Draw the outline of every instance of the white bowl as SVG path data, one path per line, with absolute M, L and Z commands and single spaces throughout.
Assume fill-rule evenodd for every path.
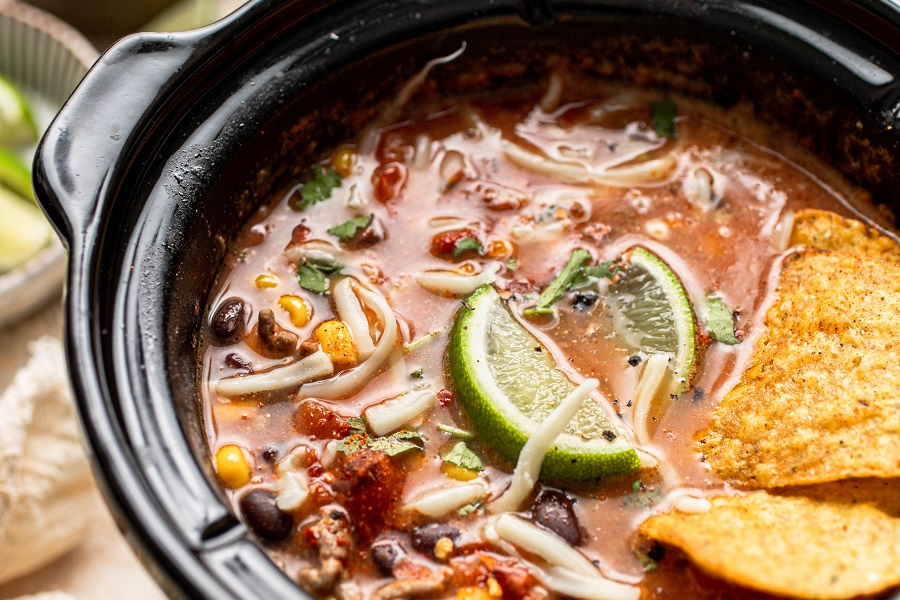
M 34 100 L 36 116 L 39 126 L 46 127 L 55 113 L 64 103 L 98 56 L 96 49 L 77 31 L 49 14 L 14 0 L 0 0 L 0 73 L 21 87 L 29 98 Z M 60 243 L 55 238 L 49 246 L 24 264 L 10 272 L 0 276 L 0 328 L 40 306 L 60 292 L 66 271 L 66 254 Z

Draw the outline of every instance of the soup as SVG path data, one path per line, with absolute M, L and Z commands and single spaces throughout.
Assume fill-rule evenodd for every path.
M 367 130 L 282 187 L 242 230 L 218 280 L 202 352 L 204 417 L 210 454 L 234 507 L 282 569 L 303 588 L 320 597 L 587 598 L 756 597 L 768 590 L 692 565 L 689 548 L 638 530 L 653 514 L 709 512 L 713 498 L 744 495 L 713 469 L 699 445 L 716 406 L 736 386 L 750 363 L 786 259 L 791 256 L 794 217 L 857 217 L 868 196 L 748 117 L 696 101 L 559 73 L 540 87 L 393 107 Z

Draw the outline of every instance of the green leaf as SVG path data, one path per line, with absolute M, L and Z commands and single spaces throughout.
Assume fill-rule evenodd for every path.
M 673 138 L 677 136 L 675 120 L 677 112 L 677 108 L 674 102 L 670 96 L 666 95 L 662 101 L 651 103 L 651 107 L 654 129 L 660 137 Z
M 332 260 L 322 260 L 317 262 L 306 261 L 298 264 L 297 271 L 300 287 L 311 292 L 320 294 L 325 292 L 328 288 L 329 282 L 327 275 L 339 273 L 344 266 Z
M 374 217 L 374 213 L 369 215 L 357 217 L 349 220 L 341 224 L 326 230 L 328 233 L 340 239 L 344 243 L 354 237 L 359 231 L 364 229 L 370 225 Z
M 578 277 L 583 266 L 592 257 L 586 249 L 578 248 L 572 252 L 568 261 L 560 273 L 549 286 L 542 291 L 536 305 L 525 310 L 524 315 L 546 315 L 555 313 L 552 306 L 564 293 L 570 289 Z
M 351 435 L 355 433 L 359 433 L 367 435 L 367 427 L 366 423 L 364 419 L 360 417 L 347 417 L 347 422 L 351 429 Z
M 603 278 L 611 279 L 623 268 L 615 261 L 605 261 L 596 266 L 587 266 L 581 267 L 578 280 L 575 283 L 581 283 L 590 278 L 602 279 Z
M 437 429 L 442 432 L 460 438 L 464 440 L 470 440 L 474 438 L 474 434 L 468 431 L 448 425 L 443 424 L 439 424 Z
M 464 506 L 457 509 L 457 513 L 461 516 L 465 517 L 480 508 L 484 503 L 484 499 L 479 498 Z
M 707 324 L 711 334 L 717 342 L 729 345 L 734 345 L 738 344 L 742 341 L 735 336 L 734 325 L 734 318 L 733 314 L 721 299 L 711 295 L 707 297 L 708 313 Z
M 290 205 L 296 210 L 301 211 L 316 203 L 321 202 L 329 198 L 334 188 L 341 186 L 342 179 L 332 168 L 326 169 L 322 166 L 313 169 L 313 174 L 311 179 L 301 186 L 299 194 L 300 198 L 293 197 Z
M 357 431 L 352 433 L 343 439 L 338 443 L 337 450 L 345 454 L 352 454 L 361 450 L 370 447 L 371 439 L 366 433 Z
M 328 288 L 328 280 L 324 273 L 318 269 L 315 265 L 307 264 L 299 264 L 297 271 L 299 278 L 299 284 L 301 288 L 317 294 L 325 292 Z
M 646 510 L 650 510 L 662 497 L 662 490 L 658 487 L 645 487 L 638 482 L 639 491 L 626 497 L 623 501 L 623 505 L 627 508 L 636 507 Z
M 351 434 L 339 442 L 337 450 L 346 454 L 351 454 L 366 449 L 383 452 L 389 456 L 395 456 L 411 450 L 423 450 L 425 440 L 416 432 L 405 430 L 395 433 L 387 437 L 371 438 L 365 431 L 365 422 L 361 419 L 357 418 L 350 423 L 354 429 Z M 361 422 L 363 429 L 357 429 Z
M 480 241 L 476 238 L 467 236 L 459 239 L 455 242 L 454 248 L 452 254 L 453 258 L 457 258 L 464 252 L 468 250 L 475 250 L 479 255 L 483 253 L 483 247 Z
M 448 452 L 440 457 L 444 462 L 456 465 L 463 468 L 478 471 L 484 470 L 483 464 L 478 456 L 468 449 L 465 441 L 460 441 Z
M 410 374 L 410 378 L 416 379 L 420 379 L 424 378 L 424 370 L 420 368 Z

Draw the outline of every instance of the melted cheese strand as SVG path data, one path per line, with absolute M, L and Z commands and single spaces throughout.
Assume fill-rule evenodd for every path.
M 500 497 L 489 505 L 490 512 L 496 513 L 516 511 L 530 493 L 537 482 L 541 466 L 548 451 L 581 407 L 584 401 L 599 384 L 597 379 L 587 379 L 565 397 L 560 403 L 534 431 L 520 452 L 510 485 Z
M 640 378 L 633 407 L 632 420 L 633 420 L 635 436 L 639 444 L 647 446 L 650 442 L 650 437 L 648 428 L 649 412 L 653 399 L 656 397 L 667 372 L 667 365 L 670 357 L 666 354 L 654 354 L 648 358 Z
M 495 261 L 485 266 L 480 274 L 472 275 L 464 275 L 451 271 L 426 271 L 415 275 L 416 282 L 422 287 L 432 293 L 445 296 L 459 296 L 468 295 L 485 283 L 493 283 L 501 267 L 500 263 Z
M 364 411 L 365 419 L 371 431 L 380 437 L 396 430 L 432 408 L 436 397 L 434 390 L 427 388 L 409 392 L 370 407 Z
M 312 380 L 333 374 L 334 370 L 331 360 L 325 352 L 319 350 L 306 358 L 271 370 L 267 372 L 221 379 L 216 384 L 217 393 L 226 396 L 241 396 L 290 388 Z
M 441 516 L 452 510 L 457 509 L 485 496 L 488 490 L 482 482 L 476 482 L 468 484 L 446 487 L 424 493 L 408 503 L 406 507 L 431 517 Z
M 334 286 L 333 294 L 336 310 L 341 320 L 347 325 L 361 361 L 365 361 L 375 351 L 375 346 L 371 338 L 368 320 L 361 306 L 358 298 L 352 289 L 350 278 L 344 278 Z
M 330 400 L 346 397 L 365 386 L 377 373 L 388 359 L 399 337 L 396 317 L 382 294 L 372 292 L 358 285 L 351 284 L 357 295 L 368 308 L 372 309 L 383 324 L 384 329 L 374 351 L 366 361 L 354 368 L 344 372 L 333 378 L 304 384 L 298 392 L 298 398 L 313 397 Z

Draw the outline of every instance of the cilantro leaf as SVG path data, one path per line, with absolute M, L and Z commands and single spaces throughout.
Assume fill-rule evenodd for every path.
M 464 517 L 479 509 L 484 503 L 484 499 L 478 498 L 456 510 L 459 515 Z
M 581 283 L 590 278 L 602 279 L 603 278 L 611 279 L 620 271 L 624 269 L 615 261 L 605 261 L 595 266 L 587 266 L 581 267 L 579 276 L 574 283 Z
M 339 273 L 343 267 L 341 264 L 334 261 L 325 260 L 316 262 L 306 261 L 298 264 L 297 271 L 299 283 L 300 287 L 311 292 L 320 294 L 325 292 L 328 288 L 329 282 L 327 275 Z
M 555 313 L 552 306 L 565 292 L 569 290 L 580 275 L 580 271 L 584 265 L 592 257 L 586 249 L 578 248 L 572 252 L 568 261 L 560 273 L 549 286 L 542 291 L 536 305 L 525 310 L 524 315 L 546 315 Z
M 653 119 L 653 128 L 660 137 L 671 138 L 677 137 L 675 119 L 677 112 L 676 105 L 670 96 L 666 95 L 662 101 L 651 103 L 651 108 Z
M 344 243 L 354 237 L 359 231 L 364 229 L 370 225 L 375 215 L 371 214 L 370 215 L 357 217 L 340 224 L 331 228 L 327 229 L 328 233 L 340 239 Z
M 448 425 L 443 424 L 439 424 L 437 429 L 442 432 L 460 438 L 464 440 L 470 440 L 474 438 L 474 434 L 468 431 Z
M 328 288 L 328 280 L 323 272 L 319 270 L 313 265 L 309 265 L 299 264 L 297 271 L 299 278 L 299 283 L 300 287 L 314 293 L 324 293 Z
M 455 243 L 452 254 L 453 258 L 457 258 L 464 252 L 468 250 L 475 250 L 479 255 L 483 253 L 483 247 L 481 243 L 477 238 L 467 236 L 458 239 Z
M 442 455 L 441 458 L 444 462 L 456 465 L 463 468 L 478 471 L 484 470 L 483 464 L 478 456 L 468 449 L 465 441 L 460 441 L 448 452 Z
M 662 498 L 662 490 L 658 487 L 646 487 L 638 481 L 637 489 L 634 494 L 631 494 L 624 498 L 623 502 L 623 506 L 627 508 L 636 507 L 645 510 L 649 510 Z M 633 484 L 632 488 L 637 487 Z
M 365 422 L 361 419 L 348 419 L 352 428 L 351 434 L 339 442 L 337 450 L 346 454 L 351 454 L 366 449 L 383 452 L 391 457 L 413 450 L 423 450 L 424 440 L 419 433 L 406 430 L 400 431 L 386 437 L 372 438 L 365 431 Z
M 734 325 L 734 318 L 732 313 L 721 299 L 712 295 L 707 297 L 708 313 L 707 322 L 710 332 L 717 342 L 729 345 L 734 345 L 738 344 L 742 341 L 735 336 Z
M 302 185 L 299 191 L 299 200 L 296 193 L 290 203 L 293 208 L 298 211 L 304 210 L 313 204 L 324 201 L 330 197 L 333 189 L 341 186 L 342 180 L 335 170 L 330 168 L 326 169 L 322 166 L 313 169 L 313 173 L 311 179 Z
M 409 377 L 413 379 L 423 379 L 424 377 L 424 370 L 420 368 L 410 373 Z
M 355 433 L 359 433 L 367 435 L 367 427 L 366 423 L 364 419 L 360 417 L 350 417 L 346 419 L 351 431 L 351 435 Z

